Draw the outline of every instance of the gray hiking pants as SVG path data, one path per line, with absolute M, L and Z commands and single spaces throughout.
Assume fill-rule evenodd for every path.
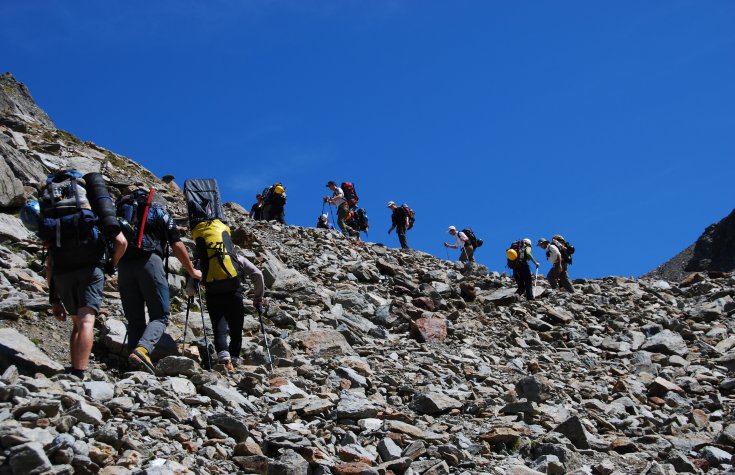
M 131 351 L 138 346 L 145 347 L 150 354 L 161 338 L 169 322 L 170 307 L 169 290 L 162 259 L 156 253 L 149 256 L 138 259 L 120 262 L 118 280 L 120 295 L 125 316 L 128 322 L 128 346 Z M 146 306 L 148 311 L 149 322 L 146 326 Z
M 337 208 L 338 220 L 338 224 L 342 232 L 345 236 L 352 237 L 359 236 L 359 232 L 348 225 L 346 221 L 349 216 L 350 211 L 349 207 L 347 203 L 343 203 Z
M 558 270 L 557 266 L 552 266 L 552 267 L 547 276 L 547 280 L 548 280 L 552 289 L 555 289 L 560 286 L 572 294 L 574 292 L 574 288 L 568 277 L 567 268 L 566 264 L 562 264 L 562 270 Z

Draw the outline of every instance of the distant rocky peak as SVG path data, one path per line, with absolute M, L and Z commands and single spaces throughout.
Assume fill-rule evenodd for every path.
M 11 128 L 23 127 L 25 123 L 34 123 L 38 124 L 44 128 L 53 129 L 57 129 L 50 118 L 35 102 L 26 86 L 22 83 L 18 82 L 11 73 L 7 72 L 0 76 L 0 116 L 3 120 L 3 124 Z

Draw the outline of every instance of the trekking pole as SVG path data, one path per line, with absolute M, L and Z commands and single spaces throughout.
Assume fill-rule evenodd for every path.
M 270 352 L 269 343 L 262 316 L 263 312 L 261 308 L 257 308 L 261 330 L 264 337 L 264 341 L 267 352 L 268 358 L 268 363 L 270 366 L 271 373 L 273 370 L 273 362 L 272 357 Z
M 445 249 L 446 257 L 448 261 L 450 260 L 448 251 L 448 247 L 445 246 Z
M 200 308 L 201 315 L 205 342 L 206 354 L 207 359 L 205 368 L 208 370 L 212 370 L 212 364 L 210 350 L 206 328 L 205 324 L 203 303 L 202 302 L 201 287 L 198 281 L 195 284 L 197 289 L 198 295 L 198 300 Z
M 538 275 L 538 271 L 539 267 L 537 265 L 536 269 L 535 274 L 534 286 L 533 291 L 535 295 L 535 290 L 537 283 Z
M 188 326 L 189 317 L 191 304 L 192 304 L 193 297 L 188 297 L 187 302 L 184 333 L 182 344 L 182 348 L 185 349 L 187 332 Z
M 330 202 L 329 206 L 331 221 L 331 222 L 334 227 L 335 219 L 334 221 L 334 216 L 331 203 Z

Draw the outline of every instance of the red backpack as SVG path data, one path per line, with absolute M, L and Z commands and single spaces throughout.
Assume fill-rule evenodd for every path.
M 348 205 L 352 207 L 356 206 L 359 199 L 354 186 L 352 182 L 344 182 L 341 184 L 341 188 L 344 194 L 344 198 Z

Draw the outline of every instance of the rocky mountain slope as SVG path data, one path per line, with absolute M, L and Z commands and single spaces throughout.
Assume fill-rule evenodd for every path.
M 719 222 L 708 226 L 696 242 L 659 267 L 649 273 L 644 277 L 659 278 L 671 280 L 679 280 L 691 272 L 730 272 L 735 271 L 735 208 L 730 214 Z
M 8 75 L 0 76 L 0 372 L 0 473 L 203 474 L 235 473 L 310 474 L 525 474 L 732 473 L 735 431 L 732 414 L 735 360 L 735 276 L 695 273 L 682 282 L 611 277 L 597 280 L 576 280 L 579 294 L 551 293 L 540 280 L 535 302 L 518 301 L 510 278 L 479 266 L 471 269 L 418 252 L 355 243 L 329 231 L 250 221 L 239 204 L 226 205 L 233 236 L 245 255 L 264 269 L 269 303 L 267 330 L 275 363 L 271 372 L 252 305 L 247 305 L 244 363 L 231 373 L 201 370 L 203 326 L 198 307 L 191 310 L 185 346 L 181 344 L 186 316 L 179 265 L 172 259 L 173 312 L 169 333 L 159 349 L 158 375 L 127 371 L 123 363 L 124 320 L 114 278 L 107 283 L 90 378 L 84 382 L 62 373 L 69 327 L 50 318 L 37 243 L 14 214 L 49 170 L 70 166 L 105 173 L 115 194 L 131 186 L 156 186 L 183 225 L 185 216 L 182 193 L 172 180 L 160 181 L 134 162 L 55 128 L 18 82 Z

